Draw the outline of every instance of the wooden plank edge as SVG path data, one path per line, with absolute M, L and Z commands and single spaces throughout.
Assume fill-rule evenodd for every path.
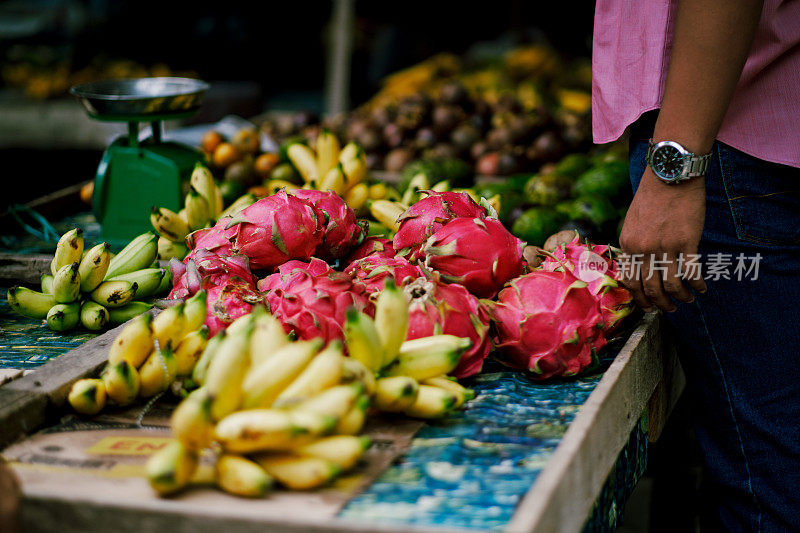
M 668 335 L 662 335 L 663 343 L 663 370 L 662 377 L 650 399 L 648 407 L 648 442 L 653 443 L 659 439 L 669 417 L 684 389 L 686 384 L 686 378 L 678 358 L 676 345 Z
M 52 254 L 39 254 L 23 255 L 7 253 L 0 253 L 0 282 L 4 284 L 14 284 L 21 283 L 39 285 L 41 280 L 41 275 L 45 273 L 50 273 L 50 263 L 52 259 Z
M 654 390 L 661 377 L 661 316 L 652 312 L 645 316 L 642 324 L 636 328 L 568 429 L 553 455 L 521 502 L 505 530 L 511 532 L 580 532 L 595 500 L 633 428 L 643 413 Z
M 107 359 L 109 347 L 124 326 L 120 325 L 50 361 L 30 373 L 3 385 L 0 389 L 0 443 L 0 449 L 4 448 L 23 434 L 30 433 L 45 424 L 48 419 L 57 420 L 73 383 L 79 379 L 96 376 Z

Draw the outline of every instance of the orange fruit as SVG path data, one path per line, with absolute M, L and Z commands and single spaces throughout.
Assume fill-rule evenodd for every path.
M 264 186 L 259 185 L 255 186 L 249 188 L 247 192 L 253 194 L 259 198 L 262 198 L 270 195 L 270 191 Z
M 208 130 L 203 136 L 201 140 L 201 148 L 204 152 L 209 153 L 213 153 L 220 144 L 224 142 L 224 138 L 219 132 L 212 130 Z
M 81 187 L 80 192 L 80 198 L 84 203 L 92 205 L 92 201 L 94 186 L 94 181 L 89 181 Z
M 233 145 L 231 143 L 223 142 L 217 146 L 213 153 L 213 159 L 214 165 L 220 168 L 226 167 L 232 163 L 241 159 L 241 152 Z
M 259 135 L 255 129 L 241 129 L 236 133 L 231 142 L 240 152 L 254 154 L 259 150 L 260 144 Z
M 279 158 L 276 154 L 270 153 L 262 153 L 255 161 L 255 170 L 258 176 L 262 179 L 268 179 L 273 169 L 279 162 Z

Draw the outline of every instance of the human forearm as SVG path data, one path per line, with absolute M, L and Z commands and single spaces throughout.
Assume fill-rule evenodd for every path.
M 671 57 L 661 109 L 654 133 L 654 140 L 672 140 L 680 143 L 693 153 L 702 154 L 709 152 L 726 113 L 749 52 L 761 12 L 763 0 L 679 0 L 676 17 Z

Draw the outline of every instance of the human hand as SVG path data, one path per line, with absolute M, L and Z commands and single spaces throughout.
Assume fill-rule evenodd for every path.
M 672 312 L 677 308 L 670 297 L 683 302 L 691 302 L 694 298 L 683 281 L 699 292 L 706 292 L 706 286 L 701 276 L 683 278 L 678 260 L 681 255 L 685 258 L 696 254 L 703 229 L 705 213 L 705 179 L 701 177 L 676 185 L 669 185 L 660 181 L 649 167 L 645 171 L 638 189 L 627 213 L 620 237 L 621 249 L 630 257 L 641 257 L 641 269 L 625 268 L 623 283 L 632 291 L 635 302 L 646 311 L 650 311 L 654 305 L 665 311 Z

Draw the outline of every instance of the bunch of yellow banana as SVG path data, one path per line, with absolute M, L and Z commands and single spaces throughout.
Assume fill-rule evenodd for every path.
M 371 394 L 374 407 L 383 412 L 401 412 L 409 416 L 428 419 L 442 417 L 474 397 L 473 392 L 461 386 L 454 379 L 447 376 L 457 365 L 463 352 L 472 345 L 468 339 L 442 334 L 406 341 L 408 322 L 408 303 L 402 291 L 388 278 L 385 287 L 378 297 L 374 320 L 365 314 L 352 310 L 347 314 L 344 330 L 350 358 L 347 364 L 349 374 L 356 379 L 361 379 L 365 387 Z
M 365 421 L 369 400 L 360 381 L 344 383 L 346 359 L 341 342 L 333 341 L 323 348 L 321 340 L 291 341 L 280 323 L 262 307 L 256 307 L 252 313 L 236 320 L 227 329 L 208 342 L 193 371 L 192 380 L 201 387 L 187 396 L 174 412 L 171 421 L 173 433 L 184 449 L 196 454 L 215 443 L 222 452 L 216 462 L 216 483 L 225 491 L 244 496 L 262 496 L 276 481 L 289 489 L 306 489 L 320 486 L 355 464 L 369 444 L 367 439 L 356 436 Z M 151 478 L 151 483 L 158 492 L 163 492 L 157 479 Z M 169 458 L 165 457 L 153 460 L 156 464 Z
M 130 405 L 138 398 L 148 398 L 165 391 L 179 378 L 189 378 L 206 347 L 208 330 L 203 324 L 206 318 L 206 292 L 201 290 L 186 301 L 165 310 L 154 317 L 149 313 L 140 314 L 131 320 L 116 337 L 109 349 L 108 362 L 100 377 L 96 379 L 83 379 L 74 384 L 68 398 L 69 403 L 81 414 L 92 415 L 100 411 L 108 398 L 120 406 Z
M 222 195 L 209 169 L 204 165 L 197 163 L 190 177 L 189 191 L 185 197 L 184 208 L 177 213 L 164 207 L 153 207 L 150 216 L 151 223 L 160 236 L 158 243 L 158 259 L 167 260 L 174 258 L 183 259 L 189 250 L 184 241 L 188 234 L 215 222 L 221 215 L 223 211 Z
M 366 155 L 362 147 L 352 141 L 340 149 L 340 144 L 336 136 L 324 128 L 317 137 L 315 149 L 301 143 L 296 143 L 289 146 L 287 155 L 309 188 L 332 191 L 341 196 L 351 208 L 358 212 L 364 207 L 369 199 L 381 199 L 387 196 L 387 188 L 385 184 L 376 184 L 369 186 L 365 181 L 367 170 Z
M 152 305 L 132 299 L 150 297 L 168 290 L 171 279 L 168 270 L 151 266 L 156 258 L 156 236 L 152 233 L 146 233 L 136 238 L 112 259 L 108 243 L 101 243 L 84 252 L 84 242 L 81 229 L 77 228 L 66 232 L 60 239 L 50 266 L 51 274 L 44 274 L 41 279 L 41 292 L 18 286 L 10 289 L 7 297 L 12 309 L 23 316 L 45 320 L 50 329 L 60 332 L 70 330 L 80 323 L 87 329 L 94 331 L 103 329 L 108 323 L 120 324 L 150 309 Z

